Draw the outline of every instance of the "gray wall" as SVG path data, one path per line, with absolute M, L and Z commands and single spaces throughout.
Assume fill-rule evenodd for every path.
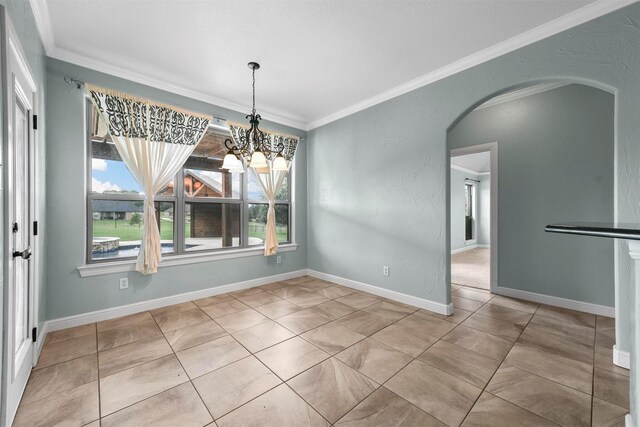
M 40 109 L 38 113 L 39 130 L 36 134 L 38 149 L 36 156 L 37 179 L 36 186 L 37 190 L 36 195 L 36 220 L 43 225 L 46 219 L 45 214 L 46 201 L 45 194 L 45 131 L 46 125 L 45 114 L 46 72 L 44 48 L 41 42 L 29 2 L 20 0 L 0 0 L 0 6 L 4 7 L 16 31 L 39 90 L 37 101 Z M 34 250 L 33 262 L 37 263 L 39 272 L 38 279 L 38 325 L 40 330 L 46 318 L 46 287 L 45 282 L 46 258 L 44 238 L 41 234 L 36 243 Z M 2 298 L 4 293 L 2 263 L 0 261 L 0 326 L 3 326 L 3 303 Z M 3 225 L 0 229 L 0 259 L 4 258 L 2 254 L 5 224 L 2 215 L 2 208 L 0 208 L 0 218 Z M 2 340 L 0 338 L 0 362 L 2 362 L 3 346 Z M 0 28 L 0 39 L 4 38 L 5 28 Z M 2 103 L 0 103 L 0 123 L 4 126 L 2 119 Z M 4 97 L 2 89 L 0 87 L 0 100 Z M 3 363 L 0 363 L 0 377 L 2 373 Z M 4 134 L 0 132 L 0 141 Z M 4 200 L 2 194 L 0 205 Z M 1 146 L 4 151 L 4 140 Z M 42 232 L 47 230 L 41 227 Z M 3 82 L 6 77 L 2 76 Z
M 448 128 L 466 112 L 494 96 L 527 84 L 560 79 L 589 83 L 616 93 L 616 169 L 615 205 L 616 219 L 621 222 L 640 222 L 640 142 L 640 56 L 636 53 L 640 38 L 640 2 L 620 10 L 346 117 L 309 132 L 308 181 L 309 210 L 308 217 L 309 240 L 308 261 L 309 268 L 443 303 L 450 301 L 449 231 L 450 223 L 447 199 L 449 192 L 449 172 L 446 138 Z M 617 282 L 616 303 L 617 347 L 627 351 L 637 345 L 631 341 L 635 319 L 631 317 L 632 285 L 631 275 L 633 271 L 626 244 L 619 241 L 616 266 Z M 381 272 L 381 265 L 391 266 L 391 275 L 385 278 Z M 393 161 L 399 153 L 403 155 L 403 162 Z M 570 241 L 571 236 L 548 237 Z M 585 241 L 585 245 L 597 244 L 595 240 Z
M 77 79 L 182 107 L 238 121 L 244 121 L 245 113 L 235 112 L 49 58 L 47 78 L 47 109 L 50 125 L 47 130 L 48 156 L 47 191 L 51 196 L 48 200 L 48 278 L 47 319 L 53 319 L 123 305 L 306 268 L 306 175 L 306 141 L 301 141 L 295 159 L 295 215 L 296 239 L 300 246 L 296 251 L 281 253 L 283 264 L 276 264 L 275 257 L 256 256 L 175 267 L 160 268 L 157 274 L 145 276 L 132 272 L 85 278 L 80 278 L 77 268 L 85 263 L 86 189 L 80 174 L 86 167 L 84 97 L 83 91 L 63 81 L 64 76 L 71 76 Z M 306 132 L 264 121 L 263 128 L 305 137 Z M 119 290 L 118 277 L 128 276 L 130 285 L 127 290 Z
M 465 224 L 465 178 L 476 180 L 480 178 L 476 175 L 467 173 L 451 168 L 451 173 L 450 177 L 451 183 L 450 191 L 451 209 L 451 251 L 467 247 L 465 240 L 466 229 Z M 480 206 L 477 206 L 476 215 L 476 227 L 480 227 Z M 476 228 L 477 237 L 480 231 Z M 481 203 L 478 197 L 477 203 Z M 479 195 L 479 190 L 475 192 Z
M 490 246 L 491 240 L 490 231 L 491 233 L 491 196 L 490 192 L 491 186 L 491 175 L 483 175 L 478 178 L 480 181 L 477 186 L 478 200 L 479 205 L 478 208 L 478 245 L 485 246 Z
M 614 95 L 585 85 L 570 85 L 470 113 L 449 132 L 448 142 L 451 149 L 474 145 L 480 142 L 498 141 L 499 207 L 498 286 L 506 287 L 608 306 L 614 306 L 614 257 L 613 240 L 584 237 L 569 238 L 565 236 L 545 233 L 544 226 L 550 223 L 568 221 L 613 221 L 614 157 Z

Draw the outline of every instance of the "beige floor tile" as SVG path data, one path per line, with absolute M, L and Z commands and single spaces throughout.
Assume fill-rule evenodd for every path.
M 260 290 L 267 291 L 267 292 L 273 290 L 280 289 L 288 286 L 290 286 L 286 284 L 278 281 L 279 282 L 275 282 L 264 285 L 259 287 Z
M 625 417 L 629 412 L 629 410 L 594 397 L 593 399 L 592 416 L 592 427 L 625 427 Z
M 500 361 L 503 360 L 511 348 L 513 343 L 502 338 L 480 331 L 460 325 L 458 327 L 442 338 L 445 341 L 468 349 Z
M 429 335 L 423 331 L 417 331 L 407 326 L 393 324 L 370 336 L 373 339 L 411 356 L 416 357 L 439 339 Z
M 82 385 L 94 381 L 98 380 L 97 356 L 93 354 L 31 372 L 24 394 L 21 401 L 21 406 Z
M 549 333 L 544 329 L 539 328 L 538 325 L 530 323 L 519 338 L 518 342 L 538 349 L 545 352 L 576 360 L 588 364 L 593 364 L 594 352 L 593 347 L 572 339 L 571 337 Z
M 618 366 L 613 363 L 613 352 L 612 348 L 606 348 L 595 346 L 595 356 L 594 363 L 595 367 L 607 370 L 622 375 L 629 376 L 629 370 Z
M 331 358 L 319 364 L 288 381 L 289 386 L 331 423 L 335 423 L 337 421 L 375 390 L 379 386 L 375 382 L 334 358 Z
M 142 320 L 133 322 L 106 329 L 102 328 L 98 325 L 98 351 L 102 351 L 122 345 L 137 341 L 148 337 L 162 335 L 155 321 L 148 312 L 143 313 L 149 316 Z
M 335 425 L 341 427 L 365 427 L 374 426 L 397 427 L 445 427 L 445 425 L 436 419 L 385 388 L 381 386 L 373 393 L 336 423 Z
M 155 360 L 173 353 L 171 348 L 163 336 L 153 337 L 124 345 L 100 352 L 98 356 L 100 377 L 103 378 L 121 371 Z
M 595 330 L 594 328 L 566 322 L 552 318 L 543 316 L 536 313 L 531 320 L 528 326 L 531 329 L 535 329 L 543 332 L 546 334 L 551 334 L 560 336 L 573 342 L 575 341 L 580 343 L 589 347 L 593 347 L 594 341 Z
M 90 324 L 84 325 L 79 326 L 56 331 L 52 331 L 46 334 L 45 344 L 52 344 L 74 338 L 82 337 L 88 335 L 96 335 L 96 326 L 95 322 Z
M 500 367 L 485 390 L 489 392 L 560 425 L 573 427 L 584 426 L 589 426 L 590 422 L 591 396 L 538 376 L 513 367 Z
M 603 369 L 596 368 L 594 371 L 594 390 L 593 395 L 600 399 L 624 408 L 629 408 L 629 377 L 611 372 Z
M 227 332 L 215 322 L 209 319 L 208 321 L 168 332 L 164 335 L 175 352 L 180 351 L 221 337 L 227 335 Z
M 267 292 L 262 292 L 256 294 L 245 296 L 238 298 L 241 302 L 251 307 L 256 307 L 260 306 L 279 301 L 282 299 Z
M 146 322 L 144 321 L 153 320 L 153 317 L 149 311 L 145 311 L 136 313 L 107 320 L 96 323 L 96 328 L 98 333 L 105 330 L 111 329 L 115 329 L 135 324 L 140 324 Z
M 61 426 L 82 426 L 99 418 L 98 382 L 94 381 L 75 388 L 58 393 L 54 395 L 19 407 L 12 427 L 38 427 Z
M 181 384 L 189 380 L 176 357 L 172 354 L 163 358 L 123 371 L 105 378 L 100 378 L 100 397 L 101 413 L 103 417 L 119 410 Z
M 190 326 L 210 320 L 210 319 L 200 308 L 193 308 L 195 309 L 180 311 L 172 311 L 156 315 L 154 315 L 155 319 L 163 333 Z
M 300 334 L 329 322 L 331 318 L 323 314 L 313 308 L 299 311 L 276 319 L 278 323 L 297 334 Z
M 276 302 L 271 303 L 254 308 L 262 314 L 271 319 L 276 319 L 298 311 L 302 310 L 302 308 L 288 301 L 280 299 Z
M 453 295 L 452 296 L 451 300 L 455 310 L 456 309 L 461 309 L 473 312 L 477 310 L 485 304 L 479 301 L 474 300 L 460 297 Z
M 267 419 L 272 426 L 311 427 L 328 427 L 329 423 L 301 398 L 287 386 L 283 384 L 257 398 L 216 421 L 219 427 L 263 427 Z
M 454 308 L 454 313 L 450 315 L 444 315 L 427 310 L 421 309 L 420 308 L 419 313 L 420 313 L 434 317 L 439 319 L 458 324 L 460 323 L 470 316 L 474 312 L 470 311 L 464 310 L 460 308 Z
M 248 309 L 250 307 L 235 299 L 232 299 L 214 304 L 213 304 L 202 307 L 203 311 L 212 318 L 214 319 Z
M 454 295 L 458 297 L 470 299 L 478 301 L 485 303 L 489 301 L 493 298 L 492 294 L 488 292 L 483 292 L 479 290 L 470 289 L 463 287 L 455 291 Z
M 571 310 L 563 308 L 550 306 L 542 304 L 537 310 L 536 314 L 542 316 L 547 317 L 567 323 L 575 324 L 592 328 L 595 327 L 596 316 L 592 314 Z
M 324 297 L 331 299 L 333 299 L 346 296 L 356 291 L 340 286 L 330 286 L 325 288 L 320 289 L 313 291 Z
M 297 285 L 295 285 L 308 292 L 314 292 L 318 290 L 333 286 L 333 283 L 318 279 L 313 279 L 315 280 L 308 281 Z
M 310 309 L 325 316 L 333 320 L 343 317 L 356 311 L 356 309 L 352 307 L 334 300 L 333 300 L 317 305 Z
M 493 299 L 489 303 L 497 305 L 504 307 L 529 313 L 535 313 L 540 304 L 528 301 L 521 300 L 513 298 L 506 297 L 498 295 L 495 295 Z
M 393 392 L 448 425 L 459 425 L 462 421 L 480 394 L 482 390 L 470 384 L 416 359 L 388 381 L 384 386 Z
M 341 361 L 372 379 L 380 384 L 385 382 L 408 364 L 414 358 L 370 338 L 366 338 L 334 356 Z
M 593 366 L 576 360 L 567 358 L 551 353 L 545 351 L 533 346 L 523 344 L 519 342 L 512 349 L 506 358 L 503 367 L 513 366 L 583 392 L 588 394 L 592 394 L 593 372 Z
M 59 363 L 64 362 L 87 355 L 97 353 L 97 345 L 96 332 L 89 334 L 60 341 L 55 340 L 51 341 L 46 340 L 39 357 L 37 365 L 33 368 L 36 370 Z
M 474 313 L 463 322 L 460 324 L 462 325 L 488 333 L 506 339 L 504 340 L 514 341 L 519 337 L 524 327 L 522 327 L 512 323 L 495 318 L 476 313 Z
M 464 427 L 553 427 L 557 425 L 541 417 L 523 409 L 485 391 L 474 406 L 462 425 Z
M 181 303 L 173 305 L 163 307 L 156 309 L 150 310 L 150 312 L 154 317 L 163 315 L 170 312 L 176 312 L 192 310 L 198 307 L 192 302 L 188 301 L 188 302 Z
M 370 313 L 389 320 L 396 321 L 403 318 L 416 311 L 415 308 L 402 307 L 398 305 L 384 301 L 380 302 L 364 309 L 364 310 Z
M 254 357 L 250 356 L 219 369 L 196 379 L 193 382 L 202 399 L 215 419 L 219 418 L 280 384 L 281 380 Z
M 313 280 L 315 280 L 315 278 L 310 276 L 300 276 L 300 277 L 284 280 L 282 282 L 289 285 L 295 285 L 299 284 Z
M 601 347 L 612 348 L 615 343 L 615 320 L 612 318 L 601 316 L 597 316 L 596 325 L 596 338 L 595 345 Z
M 436 318 L 420 312 L 417 312 L 398 321 L 397 324 L 407 326 L 411 328 L 428 334 L 431 336 L 439 338 L 446 334 L 457 326 L 455 323 L 450 322 Z
M 280 298 L 287 299 L 306 292 L 305 290 L 297 286 L 290 286 L 277 289 L 271 290 L 268 292 Z
M 230 335 L 225 336 L 176 353 L 177 356 L 190 378 L 193 379 L 243 358 L 251 354 L 235 340 Z
M 336 322 L 350 329 L 367 336 L 371 335 L 391 324 L 393 321 L 375 315 L 364 311 L 357 311 L 349 315 L 339 319 Z
M 479 309 L 477 313 L 512 323 L 522 327 L 526 326 L 532 317 L 532 313 L 523 312 L 489 302 Z
M 329 299 L 318 294 L 314 292 L 304 292 L 291 297 L 287 298 L 288 301 L 293 303 L 299 306 L 304 308 L 308 308 L 325 302 L 329 301 Z
M 365 338 L 365 336 L 341 325 L 335 322 L 331 322 L 324 325 L 306 332 L 300 336 L 301 337 L 328 353 L 333 355 L 339 352 Z
M 110 415 L 101 420 L 102 427 L 143 427 L 148 426 L 158 427 L 163 426 L 200 427 L 214 421 L 191 383 L 184 383 Z
M 500 365 L 499 361 L 459 346 L 454 345 L 444 341 L 439 341 L 418 357 L 418 359 L 429 364 L 434 367 L 476 386 L 482 388 L 486 385 Z
M 230 300 L 234 297 L 226 293 L 216 295 L 191 301 L 199 307 L 203 307 L 207 306 Z
M 255 356 L 259 359 L 282 379 L 286 381 L 290 378 L 328 358 L 328 354 L 299 337 L 295 337 L 255 354 Z
M 265 292 L 258 287 L 255 287 L 251 288 L 243 289 L 236 291 L 228 293 L 235 298 L 238 298 L 251 295 L 257 294 L 263 292 Z
M 359 292 L 355 292 L 350 294 L 336 299 L 337 301 L 350 306 L 356 309 L 362 309 L 369 306 L 379 302 L 383 299 L 372 295 Z
M 254 353 L 295 336 L 295 334 L 277 323 L 270 320 L 265 322 L 233 334 L 234 338 L 241 344 L 251 352 Z
M 267 317 L 252 309 L 249 309 L 241 311 L 225 316 L 216 318 L 216 322 L 226 330 L 227 332 L 232 333 L 240 331 L 270 320 Z

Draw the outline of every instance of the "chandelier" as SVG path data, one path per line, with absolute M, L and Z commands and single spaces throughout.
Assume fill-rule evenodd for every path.
M 293 156 L 293 150 L 288 149 L 283 142 L 269 136 L 259 129 L 259 123 L 262 118 L 256 111 L 255 104 L 255 71 L 261 67 L 257 62 L 249 62 L 248 66 L 252 71 L 253 82 L 252 86 L 253 94 L 252 113 L 246 116 L 250 124 L 249 129 L 240 129 L 233 135 L 234 139 L 225 139 L 225 145 L 228 151 L 224 158 L 222 169 L 226 169 L 232 173 L 244 173 L 243 159 L 251 168 L 258 169 L 268 168 L 271 164 L 272 171 L 288 172 L 287 160 L 291 160 Z

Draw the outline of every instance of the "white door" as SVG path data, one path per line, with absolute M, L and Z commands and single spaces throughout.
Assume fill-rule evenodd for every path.
M 6 227 L 4 231 L 5 241 L 6 290 L 5 297 L 6 322 L 5 327 L 5 376 L 6 404 L 5 421 L 8 426 L 13 419 L 31 371 L 34 359 L 34 346 L 32 338 L 32 328 L 35 322 L 34 309 L 35 295 L 32 264 L 32 217 L 33 211 L 32 176 L 34 137 L 34 114 L 36 95 L 36 87 L 14 31 L 7 19 L 6 46 L 7 93 L 5 95 L 6 143 L 4 156 L 5 168 L 4 202 L 6 207 Z

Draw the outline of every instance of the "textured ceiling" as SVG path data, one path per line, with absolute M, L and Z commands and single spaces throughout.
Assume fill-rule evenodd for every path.
M 221 100 L 220 105 L 245 107 L 251 104 L 251 75 L 246 63 L 252 59 L 263 65 L 257 73 L 257 107 L 266 117 L 284 119 L 289 123 L 305 127 L 408 82 L 588 5 L 594 0 L 529 0 L 363 1 L 347 0 L 269 1 L 218 1 L 166 0 L 144 1 L 100 0 L 30 0 L 40 4 L 49 32 L 48 51 L 51 56 L 107 71 L 113 68 L 147 78 L 157 86 L 158 82 L 205 95 L 211 100 Z

